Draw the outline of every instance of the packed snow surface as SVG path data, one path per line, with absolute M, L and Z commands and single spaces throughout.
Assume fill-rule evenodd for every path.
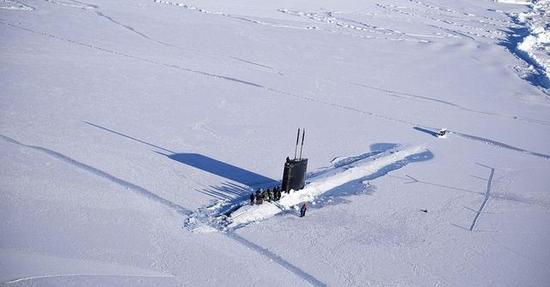
M 0 286 L 550 286 L 550 99 L 548 91 L 548 1 L 436 0 L 315 0 L 293 1 L 131 0 L 0 0 Z M 280 184 L 285 158 L 294 154 L 296 130 L 299 126 L 307 130 L 303 153 L 309 162 L 305 189 L 285 194 L 279 202 L 249 205 L 249 193 Z M 303 202 L 311 206 L 303 218 L 297 210 Z

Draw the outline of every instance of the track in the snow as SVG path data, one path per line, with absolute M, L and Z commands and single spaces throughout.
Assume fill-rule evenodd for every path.
M 192 213 L 190 210 L 180 205 L 166 199 L 142 187 L 110 174 L 106 172 L 82 162 L 76 160 L 70 157 L 53 150 L 39 146 L 33 145 L 28 145 L 17 141 L 9 137 L 0 134 L 0 139 L 13 144 L 38 151 L 46 154 L 50 156 L 87 172 L 100 177 L 116 184 L 126 189 L 142 195 L 146 198 L 152 200 L 178 212 L 184 215 L 188 215 Z

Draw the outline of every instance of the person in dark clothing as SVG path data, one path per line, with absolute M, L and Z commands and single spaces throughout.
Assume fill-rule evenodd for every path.
M 254 205 L 255 201 L 255 194 L 254 192 L 250 194 L 250 205 Z
M 256 204 L 262 204 L 263 201 L 262 196 L 261 190 L 260 189 L 256 191 L 256 195 L 255 196 L 256 200 Z
M 308 203 L 304 203 L 301 208 L 300 211 L 300 217 L 304 217 L 307 210 L 308 209 L 307 204 Z

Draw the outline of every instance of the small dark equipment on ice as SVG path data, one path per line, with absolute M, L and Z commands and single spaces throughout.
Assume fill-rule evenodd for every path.
M 300 210 L 300 217 L 304 217 L 308 208 L 307 203 L 303 203 L 303 204 Z
M 304 128 L 302 132 L 301 143 L 299 158 L 297 158 L 297 152 L 298 146 L 300 139 L 300 129 L 298 130 L 295 149 L 294 160 L 287 157 L 285 162 L 282 183 L 282 191 L 289 193 L 291 189 L 292 190 L 299 190 L 305 187 L 305 175 L 306 175 L 308 159 L 306 158 L 302 158 L 302 154 L 305 132 Z

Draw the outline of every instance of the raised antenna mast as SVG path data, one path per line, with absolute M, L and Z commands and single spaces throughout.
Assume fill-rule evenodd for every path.
M 305 129 L 304 127 L 302 134 L 301 148 L 300 151 L 300 159 L 302 159 L 302 152 L 304 143 L 305 133 Z
M 298 128 L 297 137 L 296 141 L 295 150 L 294 159 L 296 159 L 297 152 L 297 148 L 299 143 L 300 132 L 300 128 Z

